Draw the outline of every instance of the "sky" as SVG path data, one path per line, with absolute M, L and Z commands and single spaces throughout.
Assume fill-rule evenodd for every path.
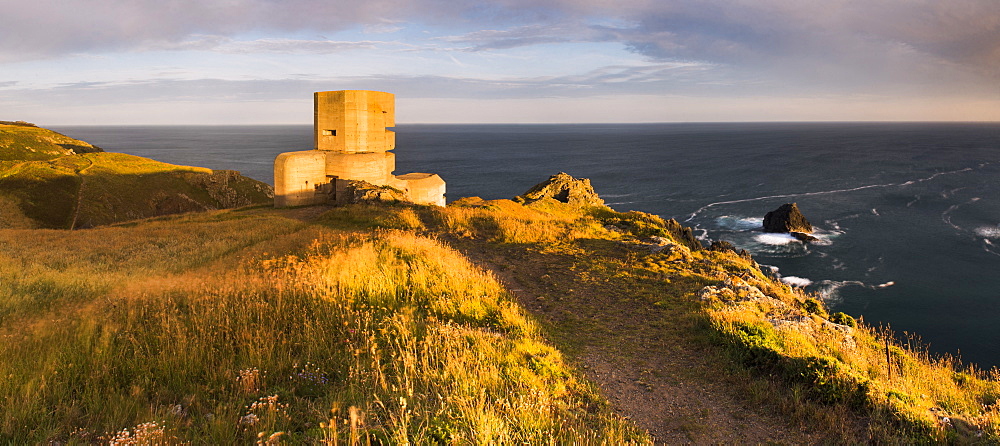
M 1000 121 L 1000 2 L 994 0 L 169 0 L 0 0 L 0 120 L 23 120 L 43 125 L 241 124 L 311 124 L 313 91 L 356 89 L 387 91 L 396 94 L 398 123 L 540 123 L 794 121 Z

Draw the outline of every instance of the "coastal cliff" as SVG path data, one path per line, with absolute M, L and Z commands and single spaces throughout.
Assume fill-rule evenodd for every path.
M 561 187 L 532 201 L 463 199 L 444 207 L 379 202 L 286 209 L 259 207 L 203 211 L 77 231 L 0 230 L 0 377 L 0 443 L 253 443 L 508 444 L 789 443 L 892 443 L 998 441 L 997 376 L 895 341 L 890 334 L 843 314 L 829 314 L 822 302 L 769 276 L 747 255 L 723 244 L 705 250 L 684 226 L 654 215 L 562 200 Z M 589 193 L 583 181 L 563 177 L 572 189 Z
M 269 185 L 243 176 L 234 171 L 215 171 L 204 168 L 173 165 L 131 155 L 105 152 L 98 147 L 27 123 L 0 123 L 0 228 L 42 228 L 65 229 L 86 228 L 163 215 L 270 203 L 274 191 Z

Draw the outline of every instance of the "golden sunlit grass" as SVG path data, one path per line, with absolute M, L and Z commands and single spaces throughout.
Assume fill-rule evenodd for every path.
M 0 355 L 0 441 L 19 443 L 112 441 L 120 444 L 184 441 L 224 444 L 270 441 L 347 443 L 354 439 L 379 443 L 622 443 L 647 441 L 643 435 L 611 413 L 587 383 L 580 380 L 494 278 L 436 240 L 405 231 L 343 232 L 304 224 L 259 210 L 205 214 L 88 231 L 31 231 L 32 241 L 24 231 L 0 231 L 0 270 L 4 286 Z
M 858 417 L 870 417 L 866 432 L 845 432 L 840 441 L 852 442 L 867 437 L 879 442 L 968 441 L 996 441 L 1000 424 L 1000 372 L 978 370 L 973 366 L 960 365 L 954 358 L 931 356 L 917 340 L 896 341 L 889 331 L 866 326 L 843 314 L 830 316 L 819 301 L 768 276 L 749 260 L 732 253 L 687 250 L 685 245 L 658 252 L 638 252 L 619 260 L 601 260 L 617 266 L 616 278 L 632 293 L 642 294 L 672 308 L 684 309 L 670 301 L 697 300 L 702 302 L 702 315 L 714 339 L 725 347 L 735 375 L 746 375 L 746 388 L 758 387 L 761 398 L 806 423 L 823 423 L 831 432 L 855 424 Z M 589 217 L 555 206 L 542 211 L 499 200 L 495 202 L 473 202 L 477 207 L 450 208 L 436 214 L 436 228 L 460 236 L 482 238 L 505 244 L 532 244 L 543 249 L 580 250 L 576 240 L 587 238 L 622 239 L 622 235 L 601 229 L 603 225 L 612 224 L 641 239 L 652 235 L 672 238 L 681 246 L 685 233 L 659 218 L 640 213 L 617 213 L 594 208 Z M 762 373 L 780 378 L 759 380 L 752 375 Z M 704 285 L 713 285 L 717 293 L 704 293 Z
M 835 432 L 864 420 L 865 432 L 842 432 L 841 442 L 997 441 L 999 387 L 997 371 L 984 372 L 929 355 L 908 339 L 905 348 L 886 333 L 840 315 L 829 316 L 818 301 L 767 276 L 749 260 L 731 253 L 688 249 L 684 230 L 648 214 L 576 209 L 545 200 L 526 207 L 508 200 L 470 201 L 446 208 L 399 205 L 353 205 L 333 209 L 306 223 L 289 217 L 297 214 L 260 208 L 186 215 L 83 231 L 3 230 L 0 238 L 0 442 L 22 443 L 102 441 L 128 445 L 155 442 L 380 444 L 644 443 L 648 437 L 612 413 L 602 398 L 543 336 L 534 322 L 495 279 L 437 238 L 481 240 L 485 246 L 578 258 L 573 274 L 592 276 L 607 288 L 685 314 L 690 326 L 661 327 L 662 336 L 700 336 L 713 341 L 719 370 L 753 402 L 771 406 L 797 420 Z
M 103 152 L 87 143 L 39 127 L 0 124 L 0 223 L 1 228 L 53 228 L 68 229 L 99 226 L 156 215 L 221 208 L 228 208 L 270 201 L 270 191 L 266 185 L 247 178 L 217 172 L 204 168 L 169 164 L 127 154 Z
M 889 331 L 860 324 L 851 319 L 830 318 L 812 297 L 760 275 L 744 274 L 739 278 L 729 277 L 715 289 L 702 293 L 710 323 L 730 349 L 733 357 L 754 369 L 780 374 L 802 395 L 832 406 L 839 406 L 872 416 L 869 435 L 876 440 L 889 442 L 956 441 L 996 441 L 1000 424 L 1000 407 L 996 404 L 1000 389 L 1000 374 L 996 369 L 986 372 L 960 364 L 951 357 L 930 355 L 916 339 L 907 339 L 904 346 Z M 731 254 L 718 254 L 717 265 L 747 261 Z M 804 410 L 792 402 L 784 403 L 791 413 Z M 829 319 L 837 319 L 842 324 L 832 323 Z

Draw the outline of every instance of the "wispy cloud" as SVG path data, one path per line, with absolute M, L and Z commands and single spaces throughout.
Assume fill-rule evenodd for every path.
M 460 35 L 440 36 L 437 40 L 463 45 L 463 51 L 481 51 L 498 50 L 542 44 L 582 42 L 598 42 L 614 40 L 615 35 L 599 28 L 575 22 L 549 24 L 533 24 L 503 29 L 490 29 L 474 31 Z
M 229 0 L 222 2 L 195 0 L 105 2 L 63 0 L 57 5 L 50 2 L 22 2 L 4 7 L 0 20 L 0 65 L 18 68 L 19 77 L 0 79 L 0 98 L 44 97 L 48 101 L 68 100 L 120 101 L 189 100 L 285 100 L 328 87 L 387 89 L 420 98 L 476 98 L 585 97 L 619 94 L 761 97 L 845 95 L 908 98 L 943 95 L 1000 101 L 1000 9 L 995 0 L 623 0 L 364 0 Z M 72 77 L 50 74 L 65 71 L 65 60 L 85 59 L 72 74 L 85 83 L 51 87 Z M 183 66 L 183 76 L 162 74 Z M 31 78 L 34 72 L 52 78 L 49 82 Z M 151 59 L 166 58 L 160 67 L 150 67 Z M 352 57 L 334 58 L 320 56 L 342 53 Z

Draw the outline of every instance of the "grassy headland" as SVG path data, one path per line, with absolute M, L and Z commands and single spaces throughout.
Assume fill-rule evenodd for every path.
M 791 438 L 884 443 L 997 441 L 997 372 L 986 373 L 900 346 L 879 331 L 838 315 L 833 324 L 820 303 L 766 276 L 750 260 L 731 252 L 690 249 L 674 226 L 652 215 L 574 208 L 548 199 L 526 206 L 504 200 L 444 208 L 374 205 L 278 210 L 259 208 L 191 214 L 82 231 L 0 230 L 0 420 L 0 442 L 91 441 L 138 438 L 216 443 L 257 441 L 411 443 L 646 443 L 650 437 L 613 410 L 586 372 L 594 356 L 615 364 L 615 356 L 648 355 L 653 347 L 668 360 L 646 379 L 665 379 L 702 389 L 717 381 L 757 411 L 778 414 Z M 703 419 L 670 419 L 690 442 L 714 441 Z M 616 320 L 614 307 L 628 310 L 632 319 Z M 724 438 L 741 439 L 738 425 Z M 800 433 L 805 426 L 819 437 Z
M 0 363 L 1 377 L 0 441 L 26 442 L 107 440 L 113 438 L 152 438 L 230 444 L 273 438 L 293 442 L 348 441 L 357 435 L 376 442 L 399 443 L 642 442 L 644 435 L 611 413 L 591 386 L 578 376 L 494 278 L 436 239 L 403 230 L 356 231 L 336 225 L 304 223 L 287 214 L 267 209 L 196 214 L 130 225 L 71 232 L 34 230 L 30 249 L 26 231 L 0 231 L 3 263 Z
M 1000 374 L 931 355 L 909 338 L 904 343 L 845 314 L 829 314 L 821 302 L 766 275 L 752 259 L 720 245 L 707 250 L 679 223 L 639 212 L 618 213 L 603 206 L 570 205 L 547 198 L 519 202 L 468 198 L 443 208 L 381 203 L 277 210 L 262 206 L 165 216 L 78 231 L 0 228 L 0 443 L 232 444 L 236 443 L 409 444 L 639 444 L 652 442 L 737 443 L 1000 443 Z M 6 227 L 80 228 L 153 215 L 253 204 L 260 185 L 235 174 L 166 164 L 133 156 L 66 149 L 60 139 L 47 158 L 2 161 L 0 208 Z M 45 131 L 26 124 L 1 124 L 8 134 Z
M 56 228 L 67 229 L 98 226 L 117 222 L 168 214 L 243 206 L 270 202 L 272 194 L 270 186 L 232 171 L 214 171 L 204 168 L 173 165 L 131 155 L 104 152 L 99 148 L 49 130 L 29 125 L 0 124 L 0 228 Z

